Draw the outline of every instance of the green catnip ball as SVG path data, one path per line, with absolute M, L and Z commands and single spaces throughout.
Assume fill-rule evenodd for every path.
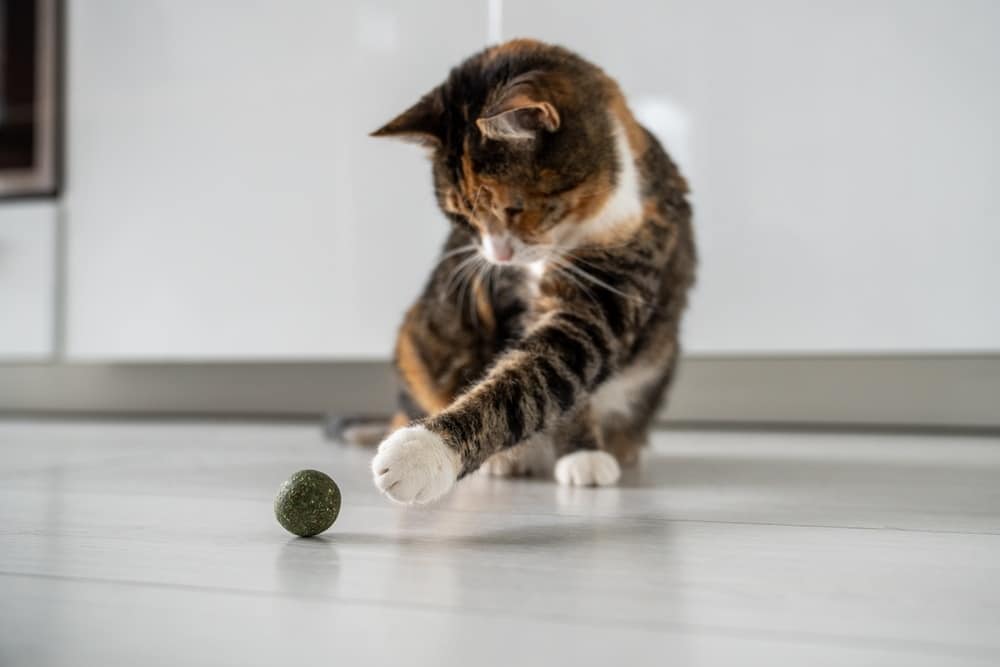
M 279 523 L 291 533 L 303 537 L 313 536 L 323 532 L 333 524 L 339 513 L 341 502 L 341 493 L 335 482 L 328 475 L 315 470 L 303 470 L 293 474 L 279 489 L 274 502 L 275 515 Z

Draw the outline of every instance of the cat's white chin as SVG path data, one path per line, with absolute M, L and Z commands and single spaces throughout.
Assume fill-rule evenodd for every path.
M 581 450 L 562 456 L 556 463 L 554 474 L 556 481 L 563 486 L 608 486 L 617 482 L 621 473 L 620 467 L 615 457 L 607 452 L 596 450 Z
M 432 502 L 448 492 L 454 484 L 461 468 L 461 463 L 458 453 L 446 445 L 438 435 L 421 426 L 412 426 L 396 430 L 381 443 L 372 462 L 372 470 L 376 487 L 384 494 L 394 501 L 405 504 L 420 504 Z

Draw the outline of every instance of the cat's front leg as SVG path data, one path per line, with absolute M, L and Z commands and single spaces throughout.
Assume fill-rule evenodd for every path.
M 486 377 L 443 411 L 416 425 L 396 431 L 383 442 L 373 462 L 373 470 L 376 486 L 393 500 L 406 503 L 429 502 L 446 493 L 458 478 L 479 468 L 488 458 L 554 426 L 585 401 L 590 391 L 613 370 L 620 345 L 610 325 L 595 313 L 588 319 L 574 313 L 554 311 L 548 314 L 543 322 L 497 361 Z M 589 480 L 583 483 L 592 484 L 601 480 Z

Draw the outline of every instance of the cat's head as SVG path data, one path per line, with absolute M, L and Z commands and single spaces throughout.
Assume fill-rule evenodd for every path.
M 609 108 L 621 100 L 614 83 L 599 69 L 563 48 L 529 40 L 514 40 L 476 54 L 451 71 L 447 79 L 372 136 L 395 136 L 423 143 L 431 149 L 436 194 L 441 207 L 455 224 L 469 227 L 485 258 L 495 263 L 531 264 L 570 244 L 576 230 L 605 205 L 617 182 L 616 131 Z

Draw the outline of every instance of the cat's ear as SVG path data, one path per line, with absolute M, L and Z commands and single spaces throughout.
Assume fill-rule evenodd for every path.
M 443 144 L 444 138 L 444 105 L 439 88 L 434 90 L 422 97 L 418 102 L 382 127 L 370 134 L 374 137 L 395 137 L 433 147 L 437 147 Z
M 501 89 L 483 111 L 475 123 L 484 136 L 490 139 L 502 141 L 528 141 L 536 139 L 541 131 L 554 132 L 559 129 L 561 122 L 559 114 L 554 105 L 546 99 L 542 83 L 537 75 L 529 73 L 515 79 Z

